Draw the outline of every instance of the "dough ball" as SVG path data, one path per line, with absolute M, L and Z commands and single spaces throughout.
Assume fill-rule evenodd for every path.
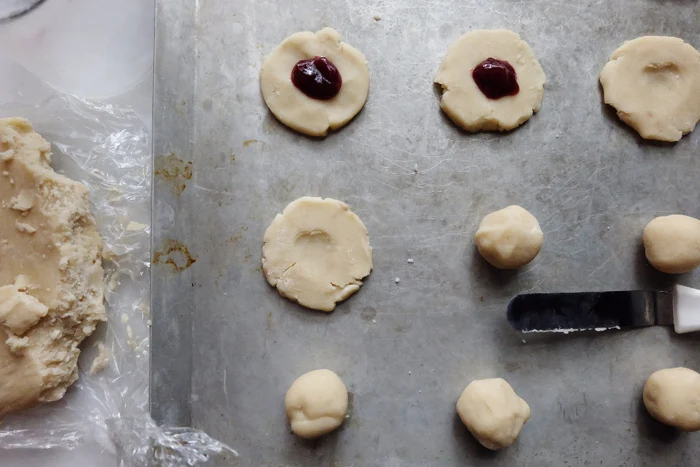
M 285 398 L 285 410 L 291 424 L 291 428 L 294 433 L 303 438 L 315 438 L 326 434 L 334 430 L 342 424 L 346 416 L 348 404 L 348 395 L 346 387 L 342 381 L 333 371 L 326 369 L 320 369 L 306 373 L 295 380 L 287 392 Z
M 679 367 L 660 370 L 652 374 L 648 379 L 643 390 L 643 401 L 648 411 L 654 418 L 663 423 L 687 431 L 700 431 L 700 374 L 690 369 Z
M 530 406 L 514 392 L 513 388 L 504 380 L 499 378 L 472 381 L 464 390 L 457 403 L 457 411 L 462 421 L 477 440 L 485 447 L 492 450 L 502 449 L 512 444 L 518 438 L 523 426 L 530 416 Z
M 632 127 L 645 139 L 677 142 L 683 135 L 692 131 L 700 118 L 700 53 L 681 39 L 673 37 L 644 36 L 625 43 L 612 54 L 609 61 L 602 70 L 600 76 L 605 102 L 615 108 L 620 119 Z
M 646 257 L 653 267 L 663 272 L 676 274 L 688 272 L 700 265 L 700 220 L 684 215 L 671 215 L 654 218 L 644 229 L 643 240 Z
M 331 198 L 303 197 L 287 205 L 282 214 L 278 214 L 265 233 L 263 251 L 263 270 L 268 282 L 278 290 L 280 294 L 308 308 L 332 312 L 336 304 L 358 291 L 362 284 L 361 280 L 372 271 L 372 250 L 369 244 L 367 229 L 357 215 L 352 212 L 346 204 Z
M 536 257 L 540 250 L 543 242 L 543 233 L 536 218 L 526 210 L 516 205 L 512 205 L 487 215 L 482 221 L 475 235 L 475 240 L 479 253 L 492 265 L 500 269 L 512 269 L 520 267 L 529 263 Z
M 66 391 L 78 378 L 78 361 L 81 342 L 94 331 L 98 323 L 105 320 L 103 270 L 101 260 L 102 242 L 89 209 L 88 189 L 82 184 L 54 172 L 50 165 L 51 155 L 49 143 L 34 131 L 30 123 L 23 118 L 8 118 L 0 120 L 0 391 L 0 415 L 45 402 L 61 399 Z
M 528 44 L 520 39 L 519 34 L 506 30 L 476 30 L 465 34 L 451 44 L 439 68 L 435 81 L 442 86 L 441 108 L 456 125 L 470 132 L 499 130 L 504 131 L 514 129 L 526 121 L 540 109 L 546 80 L 544 72 Z M 489 58 L 508 62 L 516 72 L 519 91 L 516 95 L 493 99 L 487 98 L 478 87 L 472 76 L 473 68 Z
M 369 90 L 369 72 L 365 57 L 360 51 L 341 41 L 340 33 L 330 28 L 325 28 L 315 33 L 307 31 L 293 34 L 285 39 L 263 62 L 260 74 L 260 84 L 264 101 L 276 118 L 292 129 L 311 136 L 325 136 L 329 128 L 335 130 L 341 128 L 353 118 L 364 106 Z M 307 96 L 292 83 L 291 77 L 293 68 L 299 61 L 312 59 L 316 57 L 324 57 L 332 62 L 340 73 L 342 80 L 341 88 L 336 96 L 328 100 L 318 100 Z

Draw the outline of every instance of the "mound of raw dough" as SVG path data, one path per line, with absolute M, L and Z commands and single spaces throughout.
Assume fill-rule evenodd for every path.
M 465 34 L 450 45 L 434 81 L 442 86 L 443 91 L 441 107 L 454 123 L 464 129 L 471 132 L 500 130 L 504 131 L 514 129 L 526 121 L 540 109 L 546 77 L 530 46 L 515 33 L 507 30 L 477 30 Z M 495 100 L 487 98 L 480 90 L 472 77 L 472 70 L 489 57 L 508 62 L 515 70 L 520 91 L 516 95 L 504 97 Z
M 464 390 L 457 403 L 457 411 L 462 421 L 477 440 L 485 447 L 492 450 L 498 450 L 511 445 L 518 437 L 531 412 L 528 404 L 514 392 L 513 388 L 504 380 L 500 378 L 474 380 Z
M 287 392 L 285 398 L 285 409 L 291 424 L 292 432 L 303 438 L 315 438 L 331 432 L 342 424 L 346 416 L 348 405 L 348 395 L 346 387 L 342 381 L 333 371 L 326 369 L 310 371 L 296 379 Z
M 683 135 L 692 131 L 700 118 L 700 53 L 681 39 L 673 37 L 644 36 L 625 43 L 612 54 L 609 61 L 601 71 L 600 78 L 604 94 L 604 101 L 615 108 L 620 119 L 635 129 L 643 138 L 671 142 L 678 141 Z
M 501 269 L 512 269 L 520 267 L 529 263 L 536 257 L 540 250 L 543 242 L 543 233 L 536 218 L 526 210 L 516 205 L 512 205 L 492 213 L 484 217 L 475 235 L 475 240 L 479 253 L 492 265 Z
M 312 136 L 325 136 L 329 128 L 335 130 L 341 128 L 353 118 L 364 106 L 369 90 L 369 72 L 364 54 L 342 41 L 340 34 L 331 28 L 325 28 L 315 33 L 307 31 L 293 34 L 285 39 L 263 62 L 260 74 L 260 86 L 265 103 L 276 118 L 289 127 L 302 133 Z M 337 95 L 329 100 L 318 100 L 310 98 L 294 86 L 291 80 L 292 69 L 299 60 L 313 59 L 315 57 L 326 57 L 336 66 L 342 78 L 342 85 Z
M 690 369 L 679 367 L 660 370 L 652 374 L 648 379 L 643 390 L 643 401 L 648 411 L 654 418 L 663 423 L 687 431 L 700 431 L 700 374 Z
M 362 284 L 361 280 L 372 271 L 372 250 L 369 244 L 367 229 L 357 215 L 352 212 L 346 204 L 331 198 L 303 197 L 287 205 L 282 214 L 278 214 L 265 233 L 263 251 L 263 270 L 268 281 L 284 296 L 306 307 L 324 311 L 332 311 L 336 304 L 358 291 Z
M 689 272 L 700 265 L 700 220 L 684 215 L 669 215 L 655 218 L 644 228 L 643 241 L 646 256 L 651 265 L 661 272 L 676 274 Z
M 0 119 L 0 269 L 0 414 L 59 399 L 78 377 L 77 362 L 80 352 L 78 345 L 94 331 L 97 324 L 106 319 L 103 301 L 103 269 L 101 263 L 102 242 L 89 209 L 87 188 L 82 184 L 55 173 L 50 166 L 50 144 L 34 131 L 27 120 L 19 118 Z

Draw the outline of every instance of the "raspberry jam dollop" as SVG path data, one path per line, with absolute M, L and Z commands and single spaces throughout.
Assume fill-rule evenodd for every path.
M 325 57 L 317 56 L 312 59 L 305 60 L 301 60 L 294 65 L 291 76 L 291 80 L 295 87 L 311 98 L 319 100 L 329 100 L 337 95 L 342 85 L 342 78 L 336 66 L 329 60 Z
M 495 100 L 508 96 L 518 95 L 519 89 L 516 72 L 510 63 L 490 57 L 485 60 L 476 66 L 472 72 L 472 76 L 478 87 L 487 98 Z

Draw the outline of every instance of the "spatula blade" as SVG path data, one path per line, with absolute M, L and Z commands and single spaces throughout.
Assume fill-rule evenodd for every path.
M 573 332 L 577 331 L 619 329 L 657 325 L 673 325 L 673 306 L 671 294 L 666 292 L 648 291 L 607 291 L 603 292 L 560 293 L 539 293 L 518 295 L 511 300 L 508 306 L 507 317 L 510 324 L 514 329 L 524 332 Z

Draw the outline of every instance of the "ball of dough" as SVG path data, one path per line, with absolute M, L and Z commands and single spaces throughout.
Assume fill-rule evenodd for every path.
M 700 220 L 684 215 L 671 215 L 654 218 L 644 229 L 643 240 L 646 256 L 651 265 L 662 272 L 676 274 L 688 272 L 700 265 Z
M 632 127 L 645 139 L 677 142 L 683 135 L 692 131 L 700 118 L 700 53 L 681 39 L 673 37 L 644 36 L 625 43 L 612 54 L 609 61 L 601 71 L 600 80 L 603 88 L 604 102 L 616 108 L 618 117 Z
M 652 374 L 648 379 L 643 390 L 643 401 L 648 411 L 654 418 L 663 423 L 687 431 L 700 431 L 700 374 L 690 369 L 679 367 L 660 370 Z
M 315 438 L 331 432 L 342 424 L 346 416 L 348 404 L 348 395 L 346 387 L 342 381 L 333 371 L 326 369 L 320 369 L 306 373 L 295 380 L 287 392 L 285 398 L 285 410 L 291 424 L 291 428 L 294 433 L 303 438 Z
M 506 30 L 476 30 L 463 35 L 450 45 L 434 81 L 442 86 L 441 108 L 456 125 L 470 132 L 499 130 L 504 131 L 514 129 L 526 121 L 540 109 L 546 80 L 544 72 L 528 44 L 520 39 L 519 34 Z M 508 62 L 515 70 L 520 91 L 515 95 L 494 100 L 486 97 L 477 86 L 472 76 L 473 69 L 489 57 Z
M 518 438 L 523 426 L 530 416 L 530 406 L 514 392 L 513 388 L 504 380 L 499 378 L 472 381 L 464 390 L 457 403 L 457 411 L 462 421 L 475 438 L 485 447 L 492 450 L 502 449 L 512 444 Z
M 331 28 L 325 28 L 315 33 L 307 31 L 293 34 L 285 39 L 263 62 L 260 74 L 260 85 L 264 101 L 275 117 L 290 128 L 311 136 L 325 136 L 329 128 L 334 130 L 342 127 L 352 119 L 364 106 L 369 90 L 369 72 L 364 54 L 342 41 L 340 34 Z M 296 63 L 302 60 L 312 59 L 317 56 L 329 59 L 339 71 L 342 79 L 342 85 L 337 95 L 329 100 L 317 100 L 309 97 L 293 85 L 291 78 L 292 70 Z
M 352 212 L 346 204 L 331 198 L 303 197 L 287 205 L 282 214 L 278 214 L 265 233 L 263 251 L 263 270 L 268 282 L 278 290 L 280 294 L 306 307 L 324 311 L 333 311 L 337 302 L 344 300 L 359 290 L 363 278 L 372 271 L 372 250 L 369 244 L 367 229 L 357 215 Z
M 482 221 L 475 235 L 475 240 L 478 250 L 485 260 L 495 267 L 502 269 L 512 269 L 520 267 L 532 261 L 540 251 L 543 241 L 543 233 L 536 218 L 526 210 L 516 205 L 512 205 L 487 215 Z

